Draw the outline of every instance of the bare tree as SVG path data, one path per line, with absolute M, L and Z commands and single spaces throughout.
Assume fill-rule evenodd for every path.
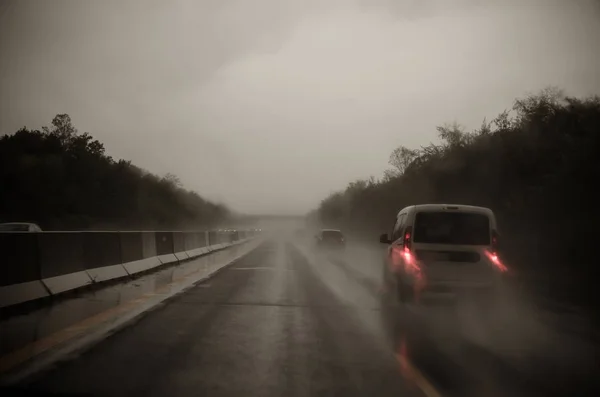
M 413 161 L 418 157 L 419 153 L 417 150 L 409 149 L 404 146 L 400 146 L 391 153 L 389 160 L 389 164 L 393 166 L 394 170 L 389 173 L 387 173 L 386 177 L 391 177 L 404 174 L 404 173 Z
M 168 173 L 162 178 L 166 181 L 172 184 L 174 187 L 181 188 L 183 185 L 179 178 L 179 177 L 174 174 L 170 173 Z

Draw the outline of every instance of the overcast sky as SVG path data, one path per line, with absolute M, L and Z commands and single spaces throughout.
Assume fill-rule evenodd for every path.
M 69 113 L 76 127 L 103 142 L 110 156 L 127 159 L 156 174 L 175 173 L 187 187 L 237 210 L 254 213 L 301 213 L 315 207 L 321 199 L 355 179 L 382 175 L 390 152 L 398 145 L 418 147 L 436 139 L 435 125 L 457 121 L 471 129 L 511 106 L 514 99 L 552 84 L 564 88 L 569 95 L 600 94 L 600 8 L 596 0 L 258 0 L 22 1 L 3 0 L 0 4 L 0 134 L 11 133 L 23 126 L 38 128 L 49 123 L 56 113 Z

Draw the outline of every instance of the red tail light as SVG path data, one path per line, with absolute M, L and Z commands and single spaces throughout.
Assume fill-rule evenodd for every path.
M 410 251 L 412 243 L 412 228 L 411 226 L 407 226 L 405 230 L 404 239 L 404 249 L 406 252 Z
M 412 242 L 412 226 L 407 226 L 404 233 L 404 238 L 403 240 L 404 246 L 402 254 L 404 258 L 406 264 L 410 266 L 416 266 L 416 262 L 411 252 Z
M 491 261 L 493 265 L 497 267 L 500 271 L 505 272 L 508 270 L 504 264 L 500 261 L 498 249 L 498 240 L 499 236 L 497 230 L 492 230 L 491 252 L 486 252 L 488 257 Z
M 496 254 L 498 253 L 498 240 L 499 236 L 497 231 L 493 229 L 492 234 L 492 242 L 491 244 L 492 248 L 492 252 Z

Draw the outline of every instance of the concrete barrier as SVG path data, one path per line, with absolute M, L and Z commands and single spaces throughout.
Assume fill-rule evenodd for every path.
M 198 236 L 198 234 L 194 232 L 185 232 L 184 235 L 184 248 L 186 252 L 188 252 L 199 247 Z
M 206 243 L 206 232 L 185 232 L 185 247 L 188 257 L 193 258 L 201 255 L 207 252 L 205 247 Z
M 88 275 L 93 282 L 101 282 L 127 276 L 128 272 L 122 264 L 120 236 L 118 232 L 83 232 L 83 262 Z
M 220 231 L 216 232 L 210 232 L 213 234 L 209 236 L 210 245 L 209 246 L 210 251 L 220 250 L 220 249 L 224 248 L 224 245 L 222 241 L 222 236 L 224 232 Z
M 205 252 L 206 253 L 210 252 L 209 232 L 205 232 L 205 247 L 204 245 L 203 249 Z
M 141 232 L 142 238 L 142 254 L 144 259 L 149 258 L 157 256 L 158 252 L 156 246 L 156 237 L 154 232 Z
M 43 283 L 53 296 L 57 294 L 78 288 L 91 284 L 92 280 L 87 273 L 84 263 L 83 248 L 83 234 L 80 232 L 47 232 L 38 234 L 38 245 L 41 277 Z
M 225 231 L 227 232 L 218 233 L 218 240 L 221 246 L 221 248 L 224 248 L 230 246 L 232 241 L 232 232 L 230 231 Z
M 155 232 L 156 249 L 159 260 L 163 264 L 173 263 L 178 261 L 178 258 L 174 255 L 173 232 Z
M 0 307 L 5 307 L 49 296 L 49 292 L 42 283 L 37 251 L 37 233 L 0 233 Z
M 242 244 L 249 240 L 240 238 L 240 234 L 210 232 L 51 232 L 29 233 L 0 233 L 0 307 L 6 307 L 66 292 L 95 283 L 121 278 L 158 267 L 163 264 L 174 263 L 223 249 L 230 245 Z M 177 274 L 186 274 L 190 271 L 199 271 L 214 259 L 208 254 L 206 264 L 186 264 Z M 213 254 L 220 256 L 223 252 Z
M 215 249 L 214 247 L 216 244 L 216 232 L 214 231 L 211 231 L 207 232 L 207 247 L 206 245 L 207 252 L 210 252 L 214 250 Z
M 212 246 L 217 244 L 218 243 L 217 236 L 217 232 L 215 231 L 210 231 L 208 234 L 208 246 Z
M 4 357 L 2 384 L 8 386 L 17 384 L 23 379 L 21 375 L 48 369 L 62 359 L 76 355 L 130 323 L 153 307 L 211 277 L 254 249 L 251 245 L 218 252 L 219 260 L 210 260 L 212 254 L 168 268 L 144 277 L 70 299 L 32 313 L 25 318 L 21 316 L 10 318 L 0 324 L 4 338 L 0 344 L 0 352 Z M 167 278 L 165 273 L 173 274 Z
M 197 251 L 201 254 L 205 254 L 209 252 L 210 251 L 209 246 L 209 232 L 200 232 L 200 247 Z
M 121 248 L 121 262 L 126 271 L 130 275 L 149 270 L 160 265 L 161 263 L 157 256 L 155 238 L 154 232 L 119 232 Z
M 185 232 L 172 232 L 173 248 L 173 254 L 175 255 L 176 259 L 180 261 L 185 260 L 190 258 L 186 253 L 185 242 Z

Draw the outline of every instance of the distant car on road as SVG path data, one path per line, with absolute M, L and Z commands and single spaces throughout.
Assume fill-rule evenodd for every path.
M 0 232 L 41 232 L 42 230 L 37 224 L 31 223 L 26 223 L 13 222 L 9 223 L 0 223 Z
M 345 249 L 346 241 L 344 236 L 339 229 L 323 229 L 316 235 L 316 240 L 317 248 L 322 249 L 326 249 L 341 250 Z
M 460 205 L 424 204 L 407 207 L 398 212 L 391 236 L 384 234 L 380 236 L 380 242 L 390 245 L 386 253 L 383 278 L 389 298 L 401 303 L 417 303 L 436 298 L 456 300 L 465 297 L 486 297 L 495 286 L 500 274 L 508 270 L 499 260 L 497 251 L 498 237 L 495 215 L 489 208 Z

